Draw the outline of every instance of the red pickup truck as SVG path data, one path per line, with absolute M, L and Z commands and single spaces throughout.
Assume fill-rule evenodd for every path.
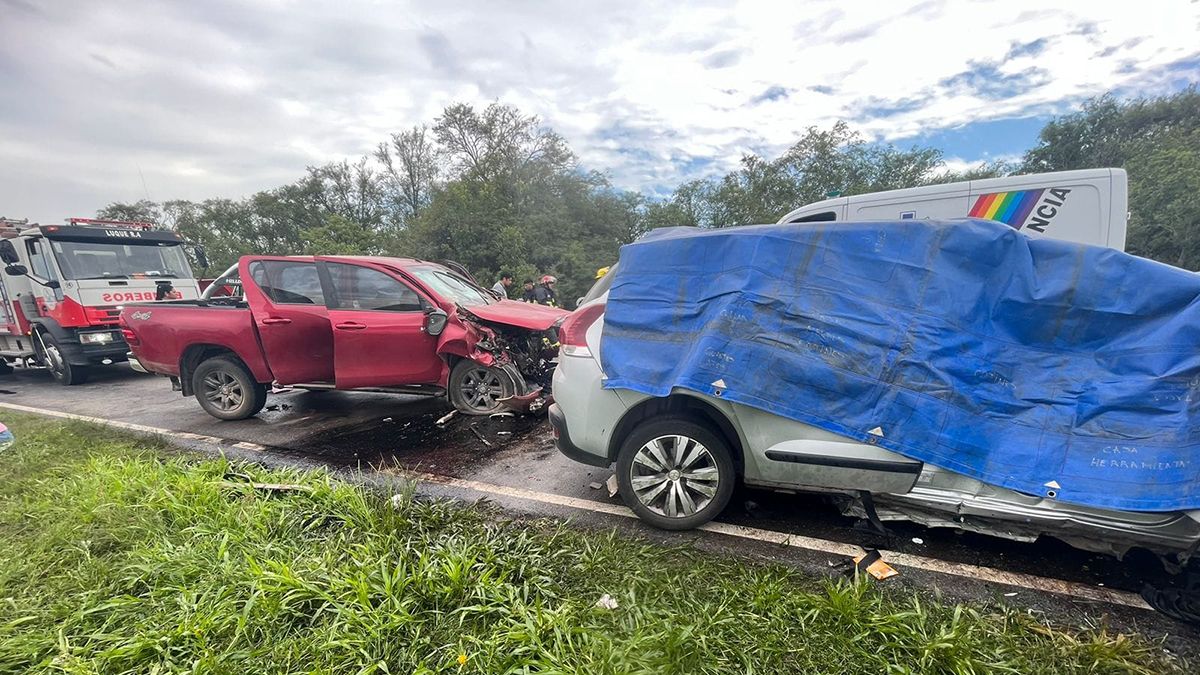
M 489 414 L 506 406 L 527 407 L 547 393 L 557 353 L 557 326 L 568 313 L 554 308 L 498 299 L 466 276 L 444 265 L 415 259 L 338 256 L 295 257 L 247 256 L 212 283 L 200 300 L 126 304 L 120 315 L 121 330 L 131 349 L 131 364 L 137 369 L 168 376 L 184 396 L 193 395 L 207 412 L 220 419 L 244 419 L 261 411 L 272 384 L 311 389 L 348 389 L 446 395 L 453 406 L 466 414 Z

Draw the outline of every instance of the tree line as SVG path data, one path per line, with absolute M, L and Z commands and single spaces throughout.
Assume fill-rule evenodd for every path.
M 1192 270 L 1200 269 L 1200 96 L 1194 86 L 1171 96 L 1130 100 L 1105 96 L 1086 102 L 1078 111 L 1052 119 L 1040 132 L 1038 143 L 1017 162 L 986 164 L 964 172 L 947 171 L 941 149 L 869 143 L 842 121 L 826 129 L 810 127 L 779 157 L 742 156 L 739 168 L 721 177 L 685 182 L 664 200 L 614 187 L 605 174 L 584 168 L 565 140 L 535 117 L 498 102 L 481 109 L 462 103 L 449 106 L 435 120 L 391 135 L 365 157 L 309 168 L 298 181 L 240 199 L 180 200 L 109 204 L 97 217 L 153 221 L 175 229 L 190 242 L 204 245 L 217 271 L 244 254 L 360 254 L 393 255 L 461 262 L 488 286 L 502 269 L 522 280 L 548 272 L 560 278 L 559 295 L 569 302 L 590 287 L 596 270 L 617 260 L 619 247 L 653 228 L 680 225 L 715 227 L 776 221 L 783 213 L 834 194 L 849 195 L 936 183 L 1014 174 L 1102 167 L 1124 167 L 1130 175 L 1129 252 Z

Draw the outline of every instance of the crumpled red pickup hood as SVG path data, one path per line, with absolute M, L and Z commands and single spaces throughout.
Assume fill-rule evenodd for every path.
M 570 313 L 565 310 L 537 304 L 520 302 L 509 300 L 503 300 L 494 304 L 473 306 L 466 308 L 470 313 L 487 322 L 510 325 L 531 330 L 546 330 L 563 317 Z

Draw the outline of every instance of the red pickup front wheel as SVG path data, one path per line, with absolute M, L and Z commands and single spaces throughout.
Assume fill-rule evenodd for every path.
M 258 413 L 265 405 L 268 387 L 257 382 L 240 362 L 230 357 L 220 356 L 203 361 L 194 371 L 192 379 L 193 390 L 201 407 L 212 416 L 224 420 L 236 420 L 248 418 Z
M 460 412 L 470 415 L 486 415 L 499 411 L 502 406 L 500 400 L 514 395 L 516 387 L 510 375 L 502 369 L 484 366 L 465 359 L 458 362 L 451 372 L 448 383 L 448 395 L 450 403 Z

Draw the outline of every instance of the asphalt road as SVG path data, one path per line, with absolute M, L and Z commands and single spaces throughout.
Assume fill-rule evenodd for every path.
M 267 463 L 322 465 L 382 479 L 404 469 L 608 505 L 621 503 L 599 488 L 611 472 L 571 462 L 554 449 L 547 423 L 540 417 L 475 418 L 456 416 L 442 426 L 435 423 L 450 410 L 440 399 L 366 393 L 289 391 L 270 396 L 266 409 L 255 418 L 234 422 L 217 421 L 203 412 L 195 401 L 171 390 L 167 379 L 135 373 L 122 365 L 96 369 L 88 385 L 60 387 L 45 372 L 22 370 L 0 378 L 0 402 L 64 412 L 256 444 L 268 448 L 244 453 L 246 457 Z M 1135 559 L 1122 563 L 1106 556 L 1083 553 L 1052 539 L 1026 545 L 983 536 L 903 524 L 888 524 L 893 533 L 885 538 L 865 530 L 820 498 L 741 489 L 719 522 L 925 556 L 935 559 L 1136 592 L 1145 578 L 1162 574 L 1155 562 Z M 1052 617 L 1075 622 L 1103 615 L 1108 624 L 1168 639 L 1170 648 L 1200 656 L 1200 631 L 1145 610 L 1099 603 L 901 567 L 901 576 L 886 583 L 958 597 L 993 600 L 1042 610 Z M 670 542 L 689 542 L 706 549 L 792 562 L 811 571 L 827 573 L 837 558 L 725 537 L 662 533 L 625 518 L 614 518 L 547 503 L 532 504 L 493 496 L 489 498 L 514 511 L 569 518 L 585 527 L 621 527 L 650 538 Z M 461 499 L 479 498 L 451 485 L 434 490 Z

